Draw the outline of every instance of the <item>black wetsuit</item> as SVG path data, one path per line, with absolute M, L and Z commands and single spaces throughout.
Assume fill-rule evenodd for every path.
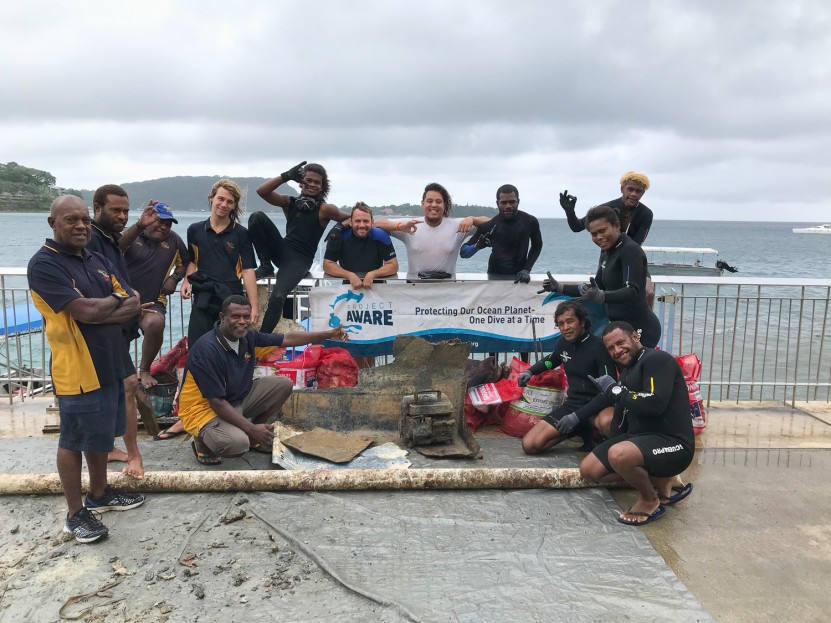
M 604 291 L 607 314 L 610 321 L 626 321 L 641 332 L 641 343 L 648 348 L 656 348 L 661 336 L 661 327 L 658 319 L 648 306 L 646 298 L 647 259 L 641 247 L 625 234 L 621 234 L 617 244 L 607 252 L 601 252 L 596 279 L 597 286 Z M 566 285 L 563 289 L 564 294 L 574 297 L 580 297 L 577 285 Z
M 543 243 L 538 218 L 519 210 L 514 217 L 507 221 L 500 213 L 481 227 L 477 227 L 477 232 L 459 252 L 462 258 L 470 257 L 476 252 L 475 245 L 482 236 L 489 234 L 492 242 L 492 250 L 488 263 L 487 273 L 490 279 L 514 279 L 517 273 L 522 270 L 531 271 L 542 250 Z
M 644 466 L 650 475 L 658 477 L 669 477 L 679 474 L 691 464 L 695 446 L 688 391 L 681 369 L 673 356 L 666 352 L 652 349 L 642 349 L 638 354 L 634 363 L 621 371 L 620 382 L 627 390 L 616 405 L 611 431 L 620 433 L 594 449 L 594 453 L 609 471 L 613 471 L 608 460 L 608 448 L 622 441 L 630 441 L 638 447 L 644 456 Z
M 570 342 L 561 336 L 555 344 L 554 352 L 532 366 L 528 371 L 535 375 L 562 365 L 568 380 L 568 388 L 565 401 L 544 419 L 554 426 L 560 418 L 572 412 L 576 413 L 583 424 L 596 415 L 603 409 L 613 404 L 611 400 L 606 398 L 588 378 L 608 375 L 617 378 L 616 368 L 600 337 L 587 333 L 574 342 Z
M 342 232 L 339 246 L 334 240 L 327 247 L 324 259 L 338 263 L 342 268 L 355 274 L 362 278 L 369 272 L 382 267 L 386 262 L 396 258 L 396 254 L 388 233 L 378 227 L 372 227 L 365 239 L 354 235 L 353 230 L 349 229 Z
M 621 222 L 621 231 L 626 234 L 635 242 L 642 246 L 646 239 L 653 222 L 653 212 L 645 204 L 640 203 L 629 213 L 625 205 L 622 196 L 603 204 L 615 210 Z M 567 209 L 566 214 L 569 226 L 573 232 L 580 232 L 586 230 L 585 217 L 578 218 L 573 210 Z
M 285 239 L 269 217 L 264 212 L 254 212 L 249 219 L 248 226 L 252 242 L 262 265 L 274 264 L 278 269 L 261 326 L 261 332 L 271 333 L 282 316 L 286 298 L 309 271 L 314 259 L 318 244 L 325 230 L 325 225 L 320 224 L 320 210 L 323 200 L 317 199 L 313 210 L 297 210 L 297 197 L 289 197 L 289 206 L 286 212 L 287 221 Z

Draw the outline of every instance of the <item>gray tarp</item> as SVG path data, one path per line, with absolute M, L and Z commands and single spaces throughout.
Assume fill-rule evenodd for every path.
M 91 592 L 116 578 L 111 565 L 118 559 L 130 573 L 106 595 L 70 606 L 69 613 L 122 598 L 121 602 L 97 608 L 102 620 L 169 621 L 506 621 L 708 621 L 712 620 L 652 548 L 641 529 L 619 525 L 613 518 L 619 509 L 605 489 L 578 490 L 199 494 L 151 494 L 146 505 L 129 512 L 103 515 L 112 535 L 101 543 L 85 546 L 59 538 L 65 506 L 62 497 L 0 497 L 0 621 L 58 621 L 58 610 L 69 596 Z M 521 456 L 518 439 L 481 439 L 485 461 L 442 463 L 448 466 L 575 466 L 579 455 L 564 449 L 540 458 Z M 0 469 L 7 472 L 54 470 L 55 439 L 0 440 Z M 175 440 L 143 444 L 146 467 L 152 470 L 197 468 L 188 446 Z M 241 459 L 224 462 L 222 469 L 267 467 L 268 456 L 249 454 Z M 178 564 L 180 556 L 197 553 L 195 568 Z M 412 453 L 413 469 L 433 462 Z M 237 522 L 223 523 L 220 517 L 240 518 Z M 344 587 L 344 583 L 366 594 L 362 596 Z

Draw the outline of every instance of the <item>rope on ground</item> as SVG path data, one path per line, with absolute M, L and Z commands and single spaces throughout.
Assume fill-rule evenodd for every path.
M 414 623 L 422 623 L 422 619 L 413 613 L 401 603 L 375 594 L 355 585 L 340 577 L 339 573 L 312 549 L 306 546 L 295 536 L 290 532 L 278 527 L 261 516 L 250 504 L 249 509 L 254 516 L 275 532 L 310 559 L 322 570 L 334 580 L 348 590 L 373 602 L 384 607 L 391 607 L 397 609 L 399 613 Z

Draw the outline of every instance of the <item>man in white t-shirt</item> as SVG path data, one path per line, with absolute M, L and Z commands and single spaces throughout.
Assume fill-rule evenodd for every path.
M 455 269 L 460 247 L 465 239 L 476 233 L 476 226 L 486 223 L 489 217 L 468 217 L 461 219 L 451 218 L 452 200 L 447 190 L 437 182 L 426 185 L 422 199 L 424 220 L 394 221 L 380 219 L 375 221 L 375 225 L 403 242 L 407 251 L 408 263 L 407 279 L 412 280 L 423 278 L 455 278 Z

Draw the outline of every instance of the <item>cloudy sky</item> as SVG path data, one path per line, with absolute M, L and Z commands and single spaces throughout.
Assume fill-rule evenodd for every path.
M 482 0 L 216 1 L 5 2 L 0 29 L 0 160 L 52 171 L 61 186 L 83 188 L 176 175 L 274 176 L 302 159 L 324 163 L 333 182 L 332 201 L 341 205 L 363 200 L 371 204 L 418 202 L 426 182 L 445 183 L 457 203 L 493 204 L 495 188 L 506 181 L 520 188 L 522 208 L 542 217 L 561 217 L 557 194 L 565 188 L 579 197 L 578 210 L 617 196 L 619 175 L 631 169 L 647 172 L 653 184 L 644 200 L 660 218 L 829 221 L 831 211 L 831 5 L 825 0 L 642 1 Z

